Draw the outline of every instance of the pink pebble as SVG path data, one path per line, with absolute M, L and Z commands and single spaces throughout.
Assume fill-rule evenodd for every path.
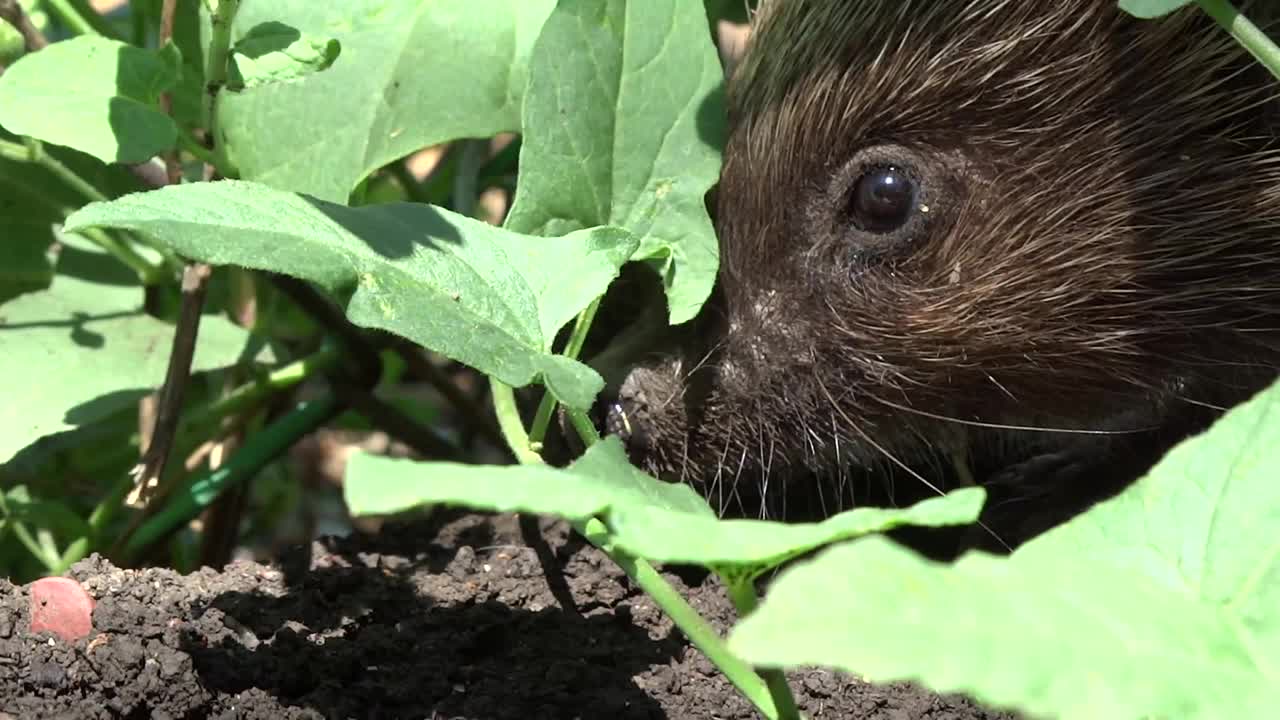
M 95 603 L 93 599 L 74 579 L 63 577 L 47 577 L 35 581 L 29 585 L 30 607 L 30 629 L 32 633 L 51 632 L 68 642 L 73 642 L 89 634 L 92 630 L 92 613 Z

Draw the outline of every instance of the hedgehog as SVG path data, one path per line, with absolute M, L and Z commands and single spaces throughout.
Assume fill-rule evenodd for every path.
M 700 314 L 627 374 L 608 401 L 608 427 L 622 436 L 634 463 L 656 474 L 695 485 L 725 514 L 808 520 L 861 504 L 902 505 L 975 482 L 988 490 L 981 521 L 933 549 L 941 555 L 973 547 L 1004 553 L 1119 491 L 1146 472 L 1169 448 L 1275 380 L 1280 351 L 1280 146 L 1275 119 L 1280 82 L 1194 5 L 1155 21 L 1134 19 L 1109 0 L 767 0 L 755 16 L 747 49 L 727 80 L 728 136 L 713 205 L 722 261 L 715 292 Z M 1278 15 L 1271 3 L 1252 2 L 1241 10 L 1270 32 Z

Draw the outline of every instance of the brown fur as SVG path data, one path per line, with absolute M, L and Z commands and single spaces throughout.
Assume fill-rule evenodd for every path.
M 896 469 L 899 490 L 947 483 L 939 454 L 966 453 L 990 487 L 989 525 L 1004 506 L 1010 517 L 995 532 L 1012 545 L 1042 528 L 1025 497 L 1043 498 L 1036 512 L 1077 511 L 1145 470 L 1170 444 L 1207 423 L 1221 408 L 1242 400 L 1274 378 L 1280 344 L 1280 149 L 1272 119 L 1280 85 L 1206 17 L 1191 7 L 1159 21 L 1141 22 L 1121 14 L 1113 0 L 778 0 L 766 6 L 729 87 L 730 133 L 716 204 L 723 267 L 717 297 L 666 361 L 635 371 L 622 389 L 636 459 L 647 467 L 699 484 L 725 507 L 750 484 L 767 499 L 781 488 L 845 488 L 859 468 Z M 875 236 L 854 229 L 842 214 L 852 177 L 877 160 L 907 164 L 920 179 L 927 212 L 901 232 Z

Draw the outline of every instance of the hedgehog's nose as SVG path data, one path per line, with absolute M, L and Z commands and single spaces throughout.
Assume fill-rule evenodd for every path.
M 632 370 L 626 377 L 620 387 L 611 393 L 609 389 L 602 392 L 596 403 L 597 412 L 595 417 L 603 417 L 603 434 L 617 436 L 623 444 L 632 462 L 639 462 L 651 449 L 650 435 L 644 427 L 648 406 L 645 400 L 646 394 L 642 386 L 643 378 L 643 371 Z

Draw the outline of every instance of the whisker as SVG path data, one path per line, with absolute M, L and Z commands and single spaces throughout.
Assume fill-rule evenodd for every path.
M 903 405 L 878 397 L 873 397 L 876 401 L 895 409 L 941 421 L 977 427 L 1010 431 L 1017 431 L 1087 435 L 1120 435 L 1137 434 L 1158 429 L 1158 425 L 1150 425 L 1132 429 L 1114 430 L 1099 430 L 1064 428 L 1029 426 L 985 422 L 952 417 L 933 413 Z
M 945 492 L 908 466 L 872 438 L 855 423 L 849 417 L 836 403 L 820 377 L 814 375 L 818 380 L 818 386 L 831 403 L 832 408 L 841 415 L 852 430 L 857 433 L 861 439 L 926 487 L 940 496 L 946 496 Z M 997 533 L 979 520 L 975 523 L 980 527 L 1011 553 L 1014 549 L 1004 541 Z

